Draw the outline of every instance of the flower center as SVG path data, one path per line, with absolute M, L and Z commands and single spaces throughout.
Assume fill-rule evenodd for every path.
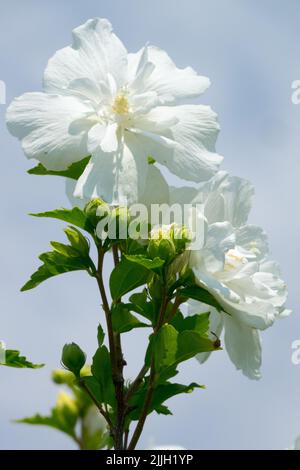
M 129 111 L 129 103 L 127 98 L 124 94 L 120 94 L 118 95 L 117 95 L 113 103 L 112 108 L 113 112 L 116 114 L 127 114 Z
M 233 249 L 231 249 L 226 253 L 225 257 L 225 261 L 224 270 L 228 272 L 236 269 L 242 267 L 240 266 L 244 264 L 248 261 L 247 260 L 244 256 L 240 255 L 237 250 Z

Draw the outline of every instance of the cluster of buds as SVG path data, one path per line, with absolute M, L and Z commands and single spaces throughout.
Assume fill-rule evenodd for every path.
M 189 230 L 184 226 L 173 224 L 156 227 L 150 231 L 150 238 L 148 246 L 148 252 L 149 256 L 153 259 L 158 257 L 168 262 L 172 261 L 175 257 L 183 253 L 186 249 L 188 243 L 190 242 L 191 238 Z

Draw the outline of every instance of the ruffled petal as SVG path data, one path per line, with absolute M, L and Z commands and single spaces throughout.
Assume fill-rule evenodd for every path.
M 143 141 L 149 152 L 160 164 L 164 165 L 173 173 L 183 179 L 199 182 L 208 179 L 214 175 L 222 161 L 223 157 L 215 153 L 215 144 L 219 129 L 215 113 L 208 106 L 192 105 L 182 105 L 184 106 L 166 107 L 157 107 L 149 112 L 144 119 L 140 119 L 137 124 L 140 131 L 140 137 Z M 160 123 L 171 122 L 175 120 L 172 126 L 160 126 Z
M 136 53 L 128 55 L 128 60 L 129 76 L 135 88 L 142 88 L 151 91 L 157 92 L 161 104 L 173 103 L 183 99 L 195 97 L 201 94 L 210 86 L 209 78 L 200 76 L 190 67 L 183 69 L 178 69 L 166 52 L 154 46 L 147 46 Z M 140 78 L 137 81 L 136 77 Z
M 27 157 L 39 160 L 44 166 L 50 170 L 65 170 L 73 163 L 82 159 L 88 155 L 87 144 L 87 133 L 91 125 L 88 117 L 92 111 L 88 105 L 76 97 L 66 96 L 49 95 L 42 93 L 28 93 L 12 101 L 7 111 L 6 119 L 8 128 L 11 134 L 22 140 L 22 147 Z
M 58 93 L 67 92 L 71 82 L 75 80 L 84 78 L 89 79 L 98 84 L 102 82 L 108 83 L 108 73 L 112 76 L 118 87 L 124 85 L 127 77 L 127 52 L 124 46 L 117 36 L 112 31 L 112 26 L 108 20 L 96 18 L 88 20 L 86 23 L 73 30 L 73 45 L 60 50 L 52 57 L 48 63 L 44 76 L 44 87 L 46 92 L 53 93 Z M 86 82 L 87 88 L 86 93 L 90 94 L 89 84 Z
M 231 360 L 238 370 L 242 370 L 243 374 L 252 379 L 259 379 L 261 376 L 260 372 L 261 362 L 261 342 L 259 333 L 257 330 L 247 326 L 228 315 L 224 315 L 225 339 L 225 343 L 226 349 Z

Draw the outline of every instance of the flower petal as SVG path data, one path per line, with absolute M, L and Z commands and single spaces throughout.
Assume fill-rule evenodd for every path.
M 261 342 L 259 333 L 257 330 L 247 326 L 228 315 L 224 315 L 225 339 L 225 343 L 226 349 L 231 360 L 233 362 L 237 369 L 242 371 L 244 375 L 245 375 L 251 379 L 259 379 L 261 376 L 260 372 L 261 362 Z
M 154 165 L 149 165 L 146 179 L 145 188 L 140 200 L 140 203 L 145 205 L 150 208 L 152 204 L 160 204 L 167 203 L 169 199 L 169 187 L 167 183 L 159 169 Z
M 107 82 L 107 78 L 108 72 L 112 75 L 118 87 L 123 85 L 126 80 L 127 70 L 127 52 L 123 44 L 112 31 L 112 26 L 108 20 L 96 18 L 88 20 L 86 23 L 73 30 L 73 45 L 60 50 L 50 59 L 44 75 L 44 88 L 48 93 L 66 92 L 71 82 L 76 79 L 84 78 L 88 78 L 96 83 Z
M 79 179 L 77 183 L 74 195 L 81 198 L 85 197 L 90 199 L 98 196 L 110 204 L 122 205 L 131 204 L 140 201 L 145 188 L 148 169 L 147 157 L 144 150 L 136 136 L 132 134 L 127 133 L 125 142 L 120 144 L 117 152 L 106 153 L 99 149 L 92 157 L 84 172 Z
M 34 158 L 40 161 L 47 169 L 60 171 L 67 169 L 72 163 L 80 160 L 88 155 L 87 146 L 87 133 L 91 125 L 88 119 L 91 108 L 77 97 L 65 96 L 49 95 L 42 93 L 28 93 L 12 101 L 7 111 L 6 119 L 8 128 L 11 134 L 22 140 L 22 146 L 25 153 L 28 158 Z
M 223 159 L 224 158 L 216 153 L 214 147 L 219 129 L 215 113 L 208 106 L 194 105 L 182 105 L 184 106 L 164 107 L 157 107 L 151 110 L 144 118 L 138 121 L 138 127 L 143 133 L 144 144 L 148 149 L 150 154 L 160 163 L 164 165 L 172 172 L 181 178 L 197 182 L 209 179 L 217 170 Z M 160 121 L 164 123 L 172 120 L 176 120 L 171 127 L 166 128 L 160 127 Z M 153 135 L 157 136 L 155 139 Z
M 135 54 L 128 54 L 128 61 L 129 75 L 133 81 L 141 68 L 141 58 L 144 58 L 144 64 L 154 63 L 154 68 L 143 74 L 142 79 L 139 80 L 139 86 L 150 91 L 156 91 L 160 99 L 161 104 L 173 103 L 181 99 L 195 97 L 202 93 L 209 87 L 210 83 L 208 78 L 200 76 L 190 67 L 183 69 L 178 69 L 166 52 L 154 46 L 150 46 L 143 48 Z M 145 50 L 147 48 L 147 61 L 145 61 Z M 143 66 L 151 69 L 149 65 Z M 136 87 L 136 82 L 134 82 Z

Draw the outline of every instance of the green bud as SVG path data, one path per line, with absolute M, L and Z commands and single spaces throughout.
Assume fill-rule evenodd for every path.
M 87 215 L 94 226 L 98 225 L 97 224 L 101 219 L 104 215 L 100 216 L 99 213 L 98 208 L 104 206 L 105 208 L 106 204 L 102 199 L 98 198 L 94 198 L 89 201 L 86 205 L 84 209 L 85 214 Z
M 159 244 L 158 251 L 158 257 L 166 261 L 170 261 L 172 259 L 176 256 L 176 252 L 174 244 L 172 240 L 165 239 L 161 239 Z
M 186 245 L 190 242 L 192 237 L 191 234 L 190 230 L 188 229 L 184 226 L 175 226 L 174 224 L 173 229 L 173 239 L 177 255 L 181 253 L 186 249 Z
M 86 356 L 85 354 L 78 345 L 74 343 L 70 343 L 65 345 L 63 349 L 62 356 L 62 363 L 66 369 L 73 373 L 77 378 L 80 377 L 80 372 L 85 364 L 86 360 Z
M 172 224 L 153 229 L 151 232 L 151 237 L 148 246 L 148 253 L 151 258 L 159 257 L 164 260 L 168 262 L 172 261 L 177 255 L 182 253 L 185 250 L 187 242 L 190 240 L 190 231 L 183 226 L 179 226 Z

